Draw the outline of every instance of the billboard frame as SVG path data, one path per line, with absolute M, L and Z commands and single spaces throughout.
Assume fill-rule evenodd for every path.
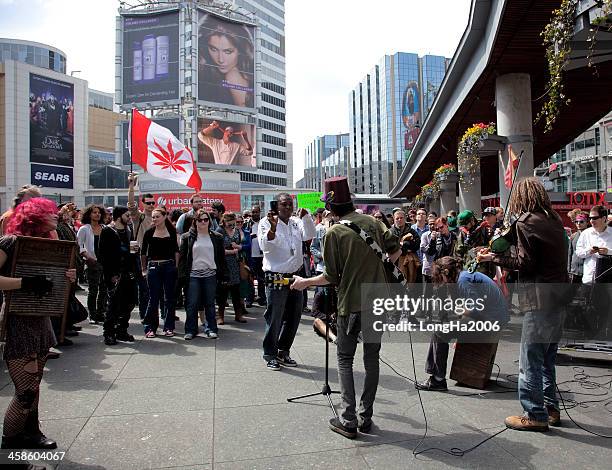
M 163 8 L 142 10 L 120 10 L 119 14 L 116 18 L 116 30 L 115 75 L 115 99 L 121 111 L 128 112 L 133 108 L 141 110 L 156 108 L 161 108 L 180 105 L 182 101 L 181 97 L 184 95 L 184 76 L 185 70 L 181 52 L 185 49 L 184 38 L 184 12 L 180 5 L 175 4 L 170 6 L 164 6 Z M 178 82 L 177 86 L 178 90 L 178 98 L 169 100 L 151 101 L 136 103 L 123 103 L 124 89 L 123 61 L 124 31 L 124 21 L 126 17 L 139 16 L 143 17 L 175 12 L 178 13 L 179 23 L 179 61 Z

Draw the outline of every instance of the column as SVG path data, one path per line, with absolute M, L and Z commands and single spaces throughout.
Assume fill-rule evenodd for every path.
M 530 75 L 523 73 L 512 73 L 497 77 L 496 84 L 497 134 L 506 137 L 511 145 L 514 153 L 517 157 L 523 152 L 521 163 L 516 178 L 533 176 L 534 165 L 533 152 L 533 136 Z M 500 168 L 499 177 L 501 205 L 506 205 L 508 191 L 504 185 L 504 174 Z M 503 165 L 508 165 L 508 150 L 502 154 Z
M 428 210 L 429 212 L 433 211 L 434 212 L 439 216 L 440 216 L 440 209 L 441 211 L 440 202 L 440 196 L 436 195 L 429 201 L 428 206 Z
M 466 183 L 459 182 L 459 211 L 468 210 L 473 211 L 477 218 L 481 218 L 481 201 L 482 197 L 481 192 L 481 179 L 480 170 L 471 179 L 471 184 L 467 185 Z
M 457 210 L 457 187 L 458 177 L 455 175 L 453 175 L 440 182 L 440 209 L 441 215 L 445 216 L 451 210 Z

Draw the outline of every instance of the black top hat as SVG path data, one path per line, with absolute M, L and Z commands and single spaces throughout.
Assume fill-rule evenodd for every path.
M 352 202 L 348 181 L 346 177 L 334 177 L 324 181 L 324 192 L 321 198 L 322 202 L 333 204 L 344 204 Z

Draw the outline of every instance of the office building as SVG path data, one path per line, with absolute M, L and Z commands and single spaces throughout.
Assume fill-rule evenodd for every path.
M 316 138 L 309 143 L 305 150 L 304 187 L 315 189 L 321 191 L 323 181 L 325 177 L 323 170 L 323 162 L 335 152 L 344 147 L 348 147 L 349 143 L 349 134 L 337 134 L 335 135 L 325 135 Z
M 387 193 L 396 181 L 405 163 L 409 159 L 421 126 L 433 104 L 448 64 L 448 59 L 440 56 L 427 55 L 421 58 L 416 54 L 399 52 L 392 55 L 385 55 L 349 94 L 349 130 L 350 138 L 349 179 L 352 189 L 358 193 L 383 194 Z

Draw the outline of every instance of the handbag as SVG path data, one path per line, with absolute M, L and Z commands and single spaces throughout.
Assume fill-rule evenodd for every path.
M 243 280 L 249 280 L 252 275 L 251 269 L 249 267 L 246 262 L 242 259 L 239 264 L 239 271 L 240 279 Z

